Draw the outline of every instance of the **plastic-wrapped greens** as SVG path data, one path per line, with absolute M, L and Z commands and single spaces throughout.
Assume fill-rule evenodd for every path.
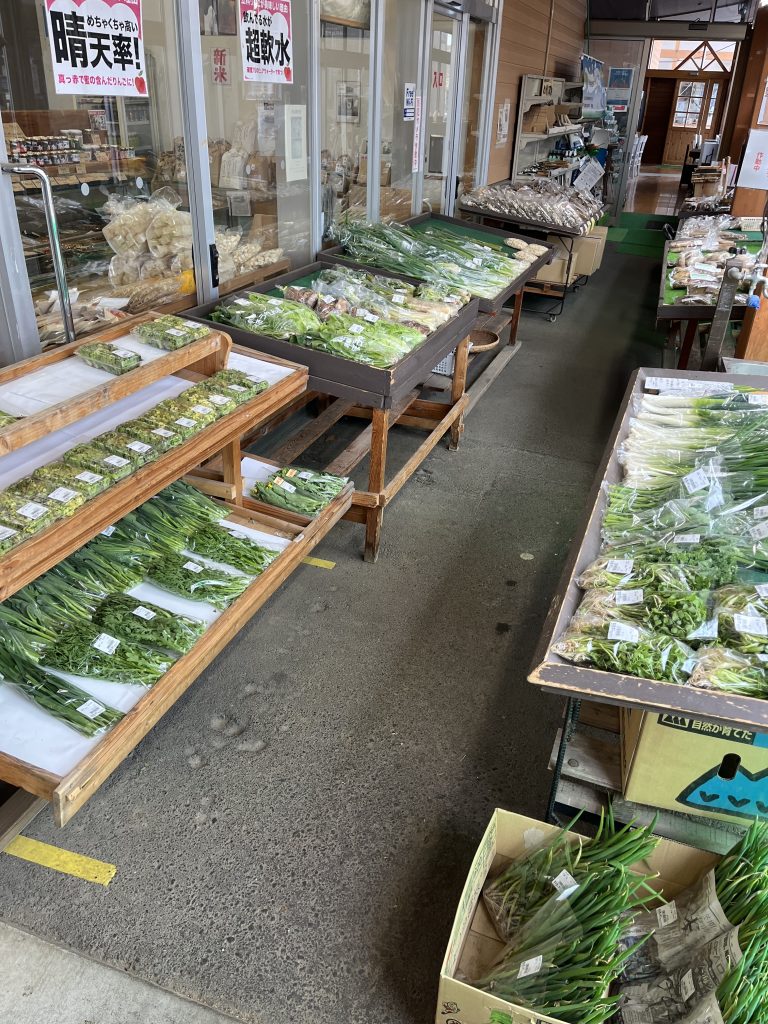
M 15 422 L 17 418 L 11 415 L 0 410 L 0 430 L 9 425 Z
M 88 473 L 93 477 L 99 476 L 105 479 L 110 485 L 130 475 L 135 470 L 131 459 L 113 452 L 109 452 L 93 441 L 76 445 L 61 457 L 64 462 Z
M 84 503 L 87 496 L 80 490 L 65 486 L 51 486 L 37 474 L 34 473 L 30 476 L 22 479 L 7 489 L 6 493 L 24 499 L 29 499 L 43 504 L 49 508 L 56 519 L 72 516 Z
M 243 575 L 237 576 L 218 570 L 212 569 L 201 562 L 182 554 L 169 554 L 151 568 L 148 573 L 148 580 L 161 588 L 189 599 L 207 602 L 220 609 L 226 608 L 229 604 L 243 593 L 251 581 L 249 577 Z
M 38 468 L 30 476 L 39 482 L 50 490 L 61 487 L 81 492 L 87 498 L 92 498 L 99 494 L 109 486 L 109 481 L 104 475 L 90 472 L 64 462 L 53 462 Z
M 142 341 L 155 347 L 167 350 L 175 350 L 183 347 L 210 334 L 210 327 L 171 315 L 166 315 L 132 328 L 132 333 Z
M 129 442 L 137 441 L 144 445 L 148 446 L 160 453 L 167 451 L 183 442 L 184 438 L 180 432 L 172 430 L 167 427 L 157 427 L 151 417 L 127 421 L 116 428 L 116 432 L 126 437 Z
M 211 318 L 218 322 L 237 326 L 243 329 L 277 338 L 288 339 L 294 336 L 301 336 L 319 331 L 321 322 L 315 313 L 302 303 L 252 292 L 241 295 L 217 307 Z
M 95 609 L 93 619 L 95 624 L 112 636 L 135 643 L 170 651 L 178 655 L 187 653 L 205 630 L 205 624 L 199 620 L 171 612 L 147 601 L 143 601 L 126 594 L 113 594 Z
M 766 670 L 766 664 L 760 657 L 724 647 L 716 647 L 702 648 L 696 652 L 695 663 L 688 684 L 693 687 L 737 695 L 761 698 L 768 698 L 768 674 Z
M 201 382 L 184 393 L 183 397 L 185 401 L 203 406 L 212 407 L 215 416 L 219 418 L 235 410 L 238 404 L 233 393 L 206 382 Z
M 196 554 L 233 567 L 253 577 L 264 571 L 279 554 L 278 550 L 265 547 L 242 533 L 237 532 L 233 524 L 229 530 L 223 525 L 212 523 L 199 527 L 187 540 L 187 548 Z
M 682 684 L 686 681 L 693 664 L 693 650 L 682 641 L 662 634 L 656 634 L 636 623 L 615 619 L 604 629 L 584 631 L 570 627 L 553 646 L 552 650 L 566 660 L 579 664 L 588 664 L 607 671 Z
M 0 493 L 0 521 L 5 527 L 14 529 L 25 539 L 39 532 L 54 522 L 57 517 L 49 504 L 14 495 L 6 491 Z
M 709 585 L 709 577 L 702 579 L 697 573 L 686 566 L 660 562 L 647 562 L 641 557 L 614 557 L 609 553 L 601 555 L 583 569 L 576 579 L 577 585 L 584 590 L 624 587 L 634 587 L 670 590 L 680 590 L 707 589 Z
M 232 396 L 238 404 L 242 404 L 250 400 L 270 387 L 266 381 L 256 381 L 240 370 L 234 369 L 226 369 L 218 372 L 198 386 L 204 389 L 220 390 Z
M 89 365 L 116 375 L 120 375 L 138 367 L 141 363 L 141 357 L 136 353 L 128 349 L 122 349 L 112 344 L 96 342 L 80 346 L 76 351 L 76 356 Z
M 724 644 L 743 653 L 758 654 L 768 654 L 768 584 L 744 584 L 724 587 L 716 591 L 713 596 L 715 604 L 714 613 L 717 617 L 719 638 Z
M 347 483 L 347 479 L 325 473 L 294 467 L 286 467 L 271 475 L 266 481 L 257 481 L 252 490 L 252 496 L 263 502 L 304 516 L 313 517 L 319 514 L 341 491 Z
M 632 586 L 614 589 L 592 589 L 587 592 L 571 621 L 572 628 L 585 631 L 607 628 L 613 619 L 638 623 L 651 630 L 691 642 L 708 638 L 713 639 L 717 637 L 717 623 L 712 619 L 707 593 L 680 589 L 668 590 L 637 587 Z
M 170 659 L 136 643 L 132 643 L 101 631 L 98 626 L 82 623 L 58 637 L 53 643 L 47 646 L 40 656 L 42 664 L 50 670 L 61 671 L 81 676 L 146 686 L 151 686 L 166 672 L 172 663 Z
M 156 459 L 160 450 L 155 446 L 132 438 L 117 429 L 93 438 L 93 445 L 104 451 L 109 455 L 128 460 L 132 471 Z

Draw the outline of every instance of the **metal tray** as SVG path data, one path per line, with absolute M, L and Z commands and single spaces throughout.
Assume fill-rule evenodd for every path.
M 616 449 L 629 432 L 632 396 L 643 393 L 645 380 L 650 377 L 679 378 L 737 384 L 765 388 L 765 376 L 641 368 L 632 375 L 604 456 L 599 467 L 588 505 L 589 511 L 577 534 L 545 623 L 529 681 L 550 692 L 636 709 L 645 709 L 665 713 L 671 712 L 701 719 L 744 725 L 756 731 L 768 731 L 768 700 L 715 693 L 670 683 L 604 671 L 567 662 L 551 651 L 552 645 L 565 630 L 583 595 L 574 579 L 599 553 L 605 482 L 618 482 L 622 475 Z
M 509 299 L 518 294 L 529 280 L 535 277 L 541 267 L 552 262 L 555 252 L 555 246 L 547 246 L 548 252 L 541 256 L 507 286 L 492 298 L 478 297 L 479 311 L 485 313 L 497 313 L 508 303 Z M 524 235 L 491 227 L 480 226 L 463 219 L 450 217 L 439 214 L 422 214 L 405 221 L 405 225 L 414 225 L 429 220 L 456 224 L 464 228 L 469 228 L 501 239 L 513 237 L 537 244 L 547 244 L 538 239 L 534 239 Z M 371 272 L 385 273 L 368 264 L 364 264 L 344 255 L 344 249 L 341 244 L 322 251 L 319 258 Z M 422 280 L 397 274 L 410 282 L 418 282 Z
M 380 369 L 284 340 L 274 338 L 227 325 L 217 324 L 217 328 L 226 331 L 237 344 L 305 365 L 309 368 L 309 389 L 337 397 L 354 400 L 359 405 L 372 408 L 388 408 L 429 376 L 433 368 L 469 334 L 478 316 L 478 302 L 473 298 L 458 314 L 427 337 L 423 343 L 390 368 Z M 320 260 L 226 297 L 228 303 L 246 292 L 268 293 L 278 287 L 315 273 L 338 262 L 326 259 L 324 253 Z M 184 317 L 211 325 L 210 314 L 223 300 L 216 300 L 184 312 Z M 377 270 L 378 275 L 415 283 L 413 278 Z

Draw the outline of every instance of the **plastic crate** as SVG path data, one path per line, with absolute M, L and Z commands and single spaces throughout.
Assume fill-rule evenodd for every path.
M 450 376 L 452 376 L 454 368 L 455 358 L 455 350 L 446 356 L 433 368 L 432 373 Z

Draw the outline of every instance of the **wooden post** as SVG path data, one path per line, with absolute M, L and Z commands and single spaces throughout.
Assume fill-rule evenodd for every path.
M 461 398 L 464 393 L 466 385 L 469 348 L 470 340 L 468 336 L 460 342 L 456 349 L 451 391 L 451 405 L 455 404 Z M 449 444 L 449 450 L 456 451 L 464 428 L 464 417 L 462 412 L 451 427 L 451 438 Z
M 749 360 L 768 361 L 768 296 L 763 295 L 763 287 L 760 283 L 756 289 L 756 293 L 761 297 L 760 309 L 748 307 L 745 311 L 745 315 L 735 352 L 736 357 Z
M 222 476 L 224 482 L 233 486 L 234 490 L 234 504 L 243 505 L 243 491 L 241 467 L 241 461 L 242 457 L 239 438 L 227 445 L 221 452 L 222 460 Z
M 691 319 L 686 322 L 686 328 L 679 356 L 677 369 L 687 369 L 690 356 L 692 350 L 693 342 L 697 335 L 699 325 L 699 321 Z
M 383 517 L 386 461 L 390 411 L 386 409 L 373 409 L 370 455 L 369 482 L 368 491 L 378 495 L 380 504 L 366 512 L 366 532 L 364 558 L 366 562 L 375 562 L 378 557 Z
M 516 342 L 518 327 L 521 316 L 524 292 L 522 288 L 515 294 L 512 317 L 510 323 L 510 332 L 508 344 L 514 346 Z

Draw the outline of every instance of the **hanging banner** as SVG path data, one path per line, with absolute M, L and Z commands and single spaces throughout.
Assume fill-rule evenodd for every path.
M 419 157 L 421 130 L 421 108 L 422 100 L 419 94 L 415 98 L 414 125 L 412 156 L 412 173 L 418 172 L 419 168 Z
M 283 84 L 292 84 L 292 58 L 291 0 L 239 0 L 239 26 L 244 80 Z
M 738 187 L 764 190 L 768 189 L 768 131 L 753 129 L 749 132 L 747 144 L 741 166 L 737 183 Z
M 603 76 L 603 62 L 582 53 L 581 60 L 583 90 L 582 101 L 582 117 L 595 119 L 601 117 L 605 111 L 607 106 L 606 89 Z
M 45 0 L 46 28 L 51 52 L 54 88 L 57 94 L 147 97 L 147 88 L 142 29 L 141 0 Z

